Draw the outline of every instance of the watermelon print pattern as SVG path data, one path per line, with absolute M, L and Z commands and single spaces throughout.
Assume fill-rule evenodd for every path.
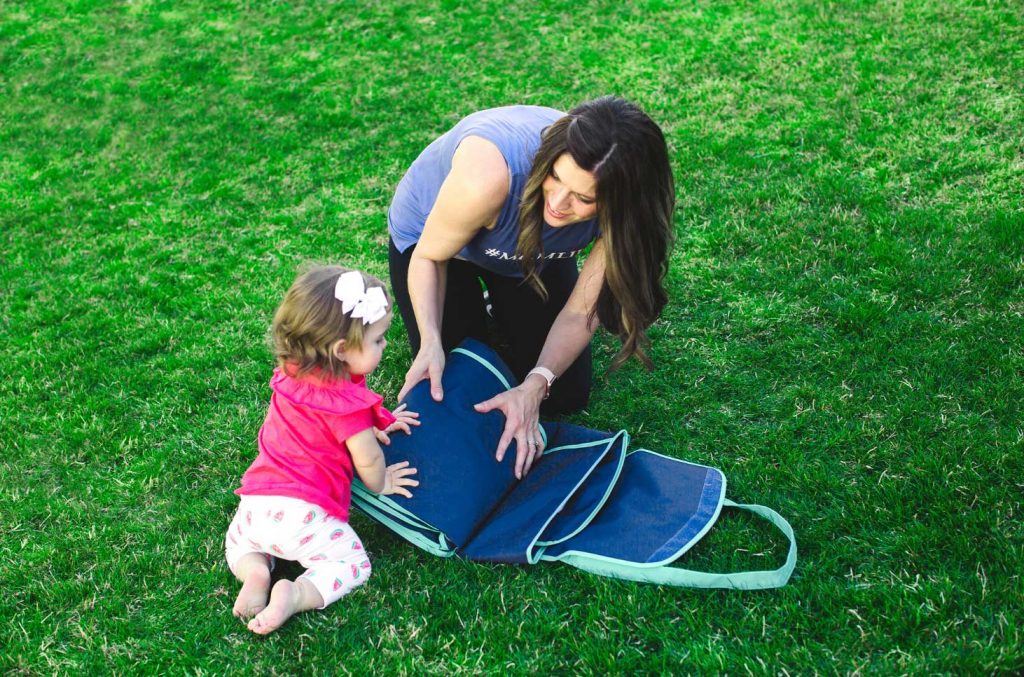
M 321 595 L 326 606 L 364 584 L 371 576 L 372 568 L 363 544 L 350 525 L 332 516 L 316 505 L 285 497 L 243 496 L 242 503 L 226 532 L 225 551 L 229 566 L 235 572 L 234 564 L 244 555 L 255 552 L 263 554 L 272 568 L 276 558 L 299 562 L 308 569 L 301 575 L 310 581 Z

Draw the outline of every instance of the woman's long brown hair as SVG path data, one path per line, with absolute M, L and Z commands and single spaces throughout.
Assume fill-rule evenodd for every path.
M 579 167 L 595 175 L 597 183 L 597 218 L 606 253 L 604 280 L 594 312 L 603 327 L 617 335 L 623 345 L 609 367 L 614 371 L 633 355 L 649 368 L 653 365 L 645 352 L 649 343 L 645 330 L 656 320 L 668 299 L 663 285 L 673 238 L 674 185 L 666 144 L 660 128 L 637 106 L 620 98 L 607 96 L 582 104 L 544 130 L 520 204 L 520 231 L 516 248 L 526 280 L 546 299 L 547 295 L 537 270 L 543 251 L 542 239 L 544 199 L 543 184 L 556 160 L 567 152 Z

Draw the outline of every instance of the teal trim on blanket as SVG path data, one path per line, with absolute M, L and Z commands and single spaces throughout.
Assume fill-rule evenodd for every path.
M 718 469 L 711 466 L 685 461 L 689 465 L 705 468 L 720 474 L 721 478 L 721 485 L 716 507 L 712 516 L 698 533 L 687 543 L 671 554 L 659 561 L 644 563 L 637 566 L 655 566 L 667 564 L 674 561 L 683 555 L 705 536 L 718 520 L 723 506 L 728 500 L 726 496 L 727 490 L 727 479 Z M 629 451 L 628 455 L 643 453 L 657 456 L 677 462 L 684 462 L 670 456 L 642 448 Z
M 628 433 L 623 431 L 607 439 L 605 448 L 588 470 L 557 508 L 547 519 L 537 533 L 527 550 L 527 562 L 535 565 L 542 557 L 544 551 L 548 546 L 563 542 L 579 533 L 593 520 L 604 505 L 611 494 L 622 471 L 629 439 Z M 591 475 L 616 443 L 621 438 L 620 452 L 614 475 L 610 482 L 604 495 L 594 509 L 572 533 L 560 539 L 543 542 L 539 541 L 540 536 L 565 507 L 583 484 Z M 567 445 L 563 447 L 557 447 L 552 450 L 556 452 L 569 447 L 579 447 L 588 445 Z M 540 547 L 538 551 L 534 551 L 534 547 Z M 600 444 L 600 440 L 594 444 Z
M 377 510 L 374 506 L 361 502 L 354 498 L 353 503 L 370 517 L 388 528 L 412 544 L 434 555 L 447 558 L 456 554 L 455 550 L 447 546 L 447 539 L 439 531 L 435 542 L 422 533 L 409 529 L 397 522 L 393 521 L 387 513 Z
M 506 390 L 511 389 L 512 387 L 502 374 L 489 362 L 482 357 L 464 348 L 458 347 L 450 351 L 453 353 L 458 353 L 466 355 L 477 361 L 488 369 L 504 386 Z
M 506 390 L 513 388 L 502 373 L 483 357 L 467 349 L 460 347 L 456 347 L 450 352 L 463 354 L 475 360 L 487 368 L 498 380 Z M 546 432 L 543 425 L 538 425 L 543 441 L 545 447 L 548 441 Z
M 618 433 L 607 438 L 575 444 L 563 445 L 549 449 L 545 449 L 542 455 L 546 455 L 550 453 L 572 449 L 577 449 L 604 444 L 609 440 L 613 439 L 617 435 L 621 433 L 626 435 L 626 442 L 628 446 L 629 437 L 627 432 L 623 430 Z
M 541 560 L 547 547 L 566 541 L 577 535 L 590 524 L 604 506 L 613 491 L 621 473 L 627 452 L 620 455 L 614 476 L 608 486 L 604 495 L 589 516 L 571 533 L 561 538 L 548 541 L 535 540 L 528 553 L 528 561 L 533 564 Z M 571 499 L 574 494 L 602 460 L 604 455 L 617 439 L 621 438 L 622 449 L 627 450 L 630 438 L 627 431 L 623 430 L 608 439 L 606 449 L 595 463 L 585 477 L 581 479 L 573 490 L 560 505 L 557 511 L 547 520 L 539 533 L 543 533 L 550 523 Z M 544 454 L 590 446 L 597 446 L 606 440 L 597 440 L 593 442 L 559 446 L 545 452 Z M 534 546 L 541 547 L 540 551 L 534 554 L 532 550 Z
M 402 508 L 384 497 L 369 491 L 360 481 L 354 478 L 352 488 L 352 503 L 369 516 L 411 543 L 432 554 L 443 557 L 451 557 L 456 553 L 444 534 L 421 520 L 411 521 L 401 514 L 405 512 Z
M 367 502 L 378 506 L 400 521 L 415 529 L 422 529 L 438 531 L 435 527 L 424 521 L 389 498 L 371 491 L 357 478 L 354 478 L 352 484 L 352 497 L 358 497 Z
M 727 481 L 723 474 L 713 514 L 698 532 L 685 543 L 662 559 L 649 562 L 639 562 L 616 559 L 584 551 L 568 550 L 556 556 L 544 556 L 540 558 L 546 561 L 558 561 L 573 563 L 578 557 L 586 561 L 595 561 L 609 563 L 617 563 L 632 568 L 651 569 L 664 566 L 678 559 L 702 539 L 718 520 L 723 504 L 729 499 L 725 498 Z M 645 453 L 661 457 L 677 463 L 685 463 L 689 465 L 706 468 L 717 473 L 720 471 L 710 466 L 682 461 L 666 455 L 644 449 L 636 449 L 627 452 L 626 457 L 638 453 Z M 609 490 L 608 496 L 614 488 L 614 484 Z M 588 524 L 596 514 L 596 512 L 588 520 Z M 608 499 L 607 494 L 602 504 Z M 549 545 L 557 543 L 553 541 Z

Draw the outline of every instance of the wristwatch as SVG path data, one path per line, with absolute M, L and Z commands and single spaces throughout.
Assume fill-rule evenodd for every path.
M 551 387 L 556 377 L 552 371 L 544 367 L 538 366 L 529 371 L 526 376 L 527 378 L 534 373 L 543 377 L 545 381 L 545 391 L 543 399 L 545 400 L 549 398 Z

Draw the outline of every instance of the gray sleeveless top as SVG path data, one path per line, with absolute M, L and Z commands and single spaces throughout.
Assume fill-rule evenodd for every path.
M 519 228 L 519 204 L 543 130 L 565 114 L 553 109 L 534 106 L 510 106 L 481 111 L 463 118 L 456 126 L 430 144 L 413 163 L 400 182 L 388 212 L 389 233 L 398 250 L 403 252 L 417 242 L 443 182 L 450 171 L 452 158 L 459 144 L 468 136 L 482 137 L 497 146 L 508 165 L 510 177 L 509 191 L 493 229 L 481 229 L 457 256 L 501 275 L 522 278 L 522 273 L 515 252 Z M 542 233 L 543 261 L 576 257 L 598 234 L 597 218 L 556 229 L 545 224 Z

